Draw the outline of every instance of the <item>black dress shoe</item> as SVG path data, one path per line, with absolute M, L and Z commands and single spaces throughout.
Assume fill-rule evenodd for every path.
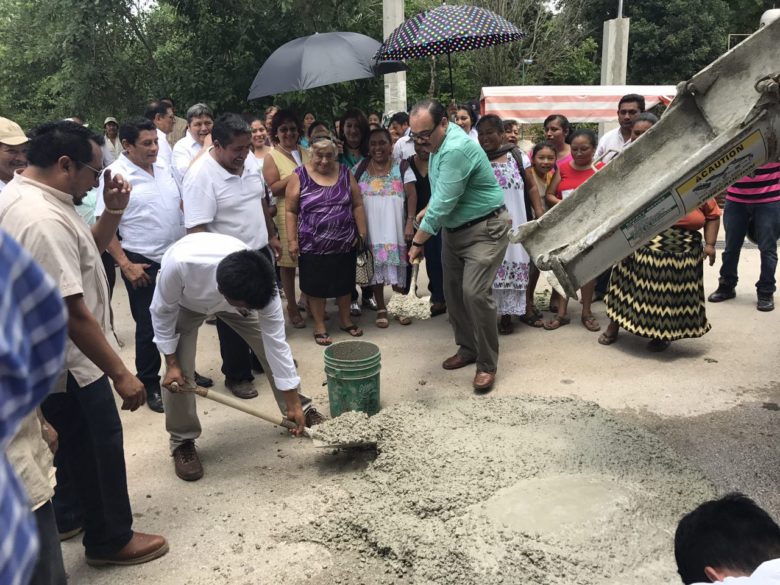
M 213 379 L 203 376 L 202 376 L 196 371 L 194 374 L 194 380 L 196 385 L 205 388 L 211 388 L 214 384 Z
M 431 317 L 435 317 L 442 314 L 446 313 L 447 309 L 445 303 L 432 303 L 430 309 Z
M 160 390 L 147 391 L 147 404 L 149 408 L 155 412 L 160 413 L 164 413 L 164 407 L 162 399 Z
M 773 295 L 759 295 L 757 301 L 757 311 L 768 312 L 774 310 Z
M 716 303 L 735 298 L 736 294 L 734 288 L 725 287 L 721 285 L 713 293 L 709 295 L 708 300 L 709 302 Z

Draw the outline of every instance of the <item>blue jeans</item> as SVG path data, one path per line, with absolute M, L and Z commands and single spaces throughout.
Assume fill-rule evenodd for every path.
M 428 288 L 431 294 L 430 303 L 445 304 L 443 285 L 442 244 L 442 236 L 440 232 L 426 241 L 423 252 L 426 263 L 426 271 L 429 281 Z M 407 283 L 403 290 L 403 294 L 408 294 L 411 289 L 412 264 L 407 264 Z
M 51 500 L 34 512 L 37 525 L 40 547 L 39 556 L 32 576 L 29 585 L 66 585 L 67 581 L 54 511 Z
M 775 274 L 778 260 L 777 253 L 777 241 L 780 236 L 780 201 L 767 203 L 747 204 L 727 200 L 723 214 L 726 237 L 726 246 L 722 256 L 722 266 L 720 270 L 719 286 L 734 289 L 738 281 L 738 265 L 741 249 L 748 230 L 748 225 L 752 218 L 754 224 L 756 241 L 760 251 L 761 265 L 759 280 L 756 284 L 757 294 L 771 296 L 776 290 Z
M 128 279 L 122 273 L 122 278 L 126 286 L 131 313 L 136 324 L 135 335 L 135 365 L 137 372 L 137 377 L 141 380 L 148 391 L 160 394 L 160 378 L 161 358 L 157 347 L 153 341 L 154 333 L 150 311 L 150 307 L 154 294 L 157 275 L 161 265 L 143 256 L 129 251 L 124 251 L 130 262 L 151 265 L 145 271 L 151 279 L 152 284 L 145 287 L 134 288 Z
M 51 394 L 40 406 L 45 417 L 59 433 L 59 448 L 56 459 L 57 471 L 57 485 L 53 501 L 58 528 L 61 533 L 75 526 L 67 524 L 79 518 L 83 519 L 85 552 L 88 556 L 101 557 L 114 555 L 132 539 L 132 515 L 127 488 L 127 480 L 123 447 L 123 432 L 111 386 L 106 375 L 84 387 L 79 387 L 72 375 L 68 372 L 66 393 Z
M 428 288 L 431 293 L 431 303 L 445 303 L 443 280 L 442 251 L 442 235 L 439 233 L 430 238 L 425 244 L 424 249 L 424 255 L 426 263 L 426 270 L 429 280 L 429 284 Z

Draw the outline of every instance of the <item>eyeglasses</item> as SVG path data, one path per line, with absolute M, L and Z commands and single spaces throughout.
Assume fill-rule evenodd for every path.
M 80 165 L 85 167 L 91 170 L 95 175 L 95 179 L 97 180 L 105 169 L 105 167 L 100 169 L 100 170 L 96 169 L 88 164 L 83 162 L 79 162 Z
M 409 136 L 410 139 L 415 142 L 428 142 L 433 134 L 437 130 L 438 124 L 431 129 L 423 132 L 415 133 L 410 131 Z

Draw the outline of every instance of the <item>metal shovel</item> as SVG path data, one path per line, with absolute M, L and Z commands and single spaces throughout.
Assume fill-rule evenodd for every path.
M 297 429 L 297 424 L 293 421 L 279 415 L 275 416 L 248 405 L 244 402 L 232 397 L 215 392 L 210 392 L 209 389 L 200 387 L 190 382 L 183 388 L 175 382 L 171 385 L 171 392 L 189 392 L 251 415 L 276 425 L 289 429 Z M 311 439 L 315 447 L 334 449 L 367 449 L 376 448 L 376 442 L 358 441 L 339 443 L 332 443 L 315 430 L 309 427 L 304 427 L 303 436 Z

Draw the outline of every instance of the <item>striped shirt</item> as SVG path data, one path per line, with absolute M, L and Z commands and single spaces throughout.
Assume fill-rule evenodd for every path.
M 9 235 L 0 229 L 0 281 L 4 293 L 0 297 L 0 528 L 0 584 L 26 584 L 31 574 L 38 551 L 37 532 L 31 513 L 28 497 L 13 471 L 6 456 L 6 447 L 16 431 L 21 420 L 39 404 L 49 392 L 55 379 L 61 374 L 66 336 L 66 315 L 62 299 L 53 281 Z
M 744 177 L 728 188 L 726 198 L 728 200 L 741 203 L 766 203 L 780 201 L 780 162 L 772 162 L 756 169 L 753 174 Z

